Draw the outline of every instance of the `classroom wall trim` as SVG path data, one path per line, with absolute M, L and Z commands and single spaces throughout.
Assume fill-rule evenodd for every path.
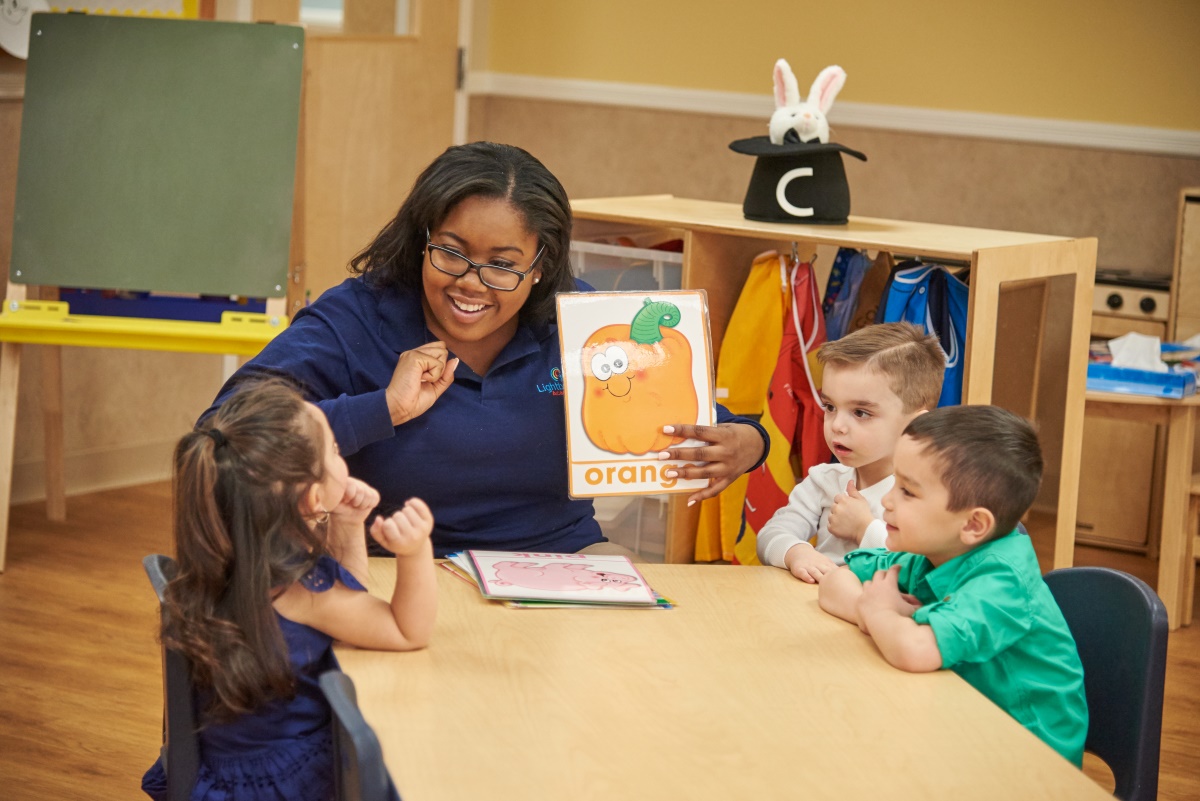
M 1195 131 L 1023 117 L 988 113 L 939 110 L 838 101 L 828 116 L 832 129 L 840 125 L 910 132 L 1051 144 L 1200 158 L 1200 131 Z M 688 112 L 762 119 L 764 132 L 774 105 L 770 95 L 586 80 L 547 78 L 476 70 L 468 75 L 468 93 L 475 95 L 487 95 Z

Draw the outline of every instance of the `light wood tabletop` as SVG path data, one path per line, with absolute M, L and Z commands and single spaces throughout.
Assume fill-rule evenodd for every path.
M 774 567 L 643 565 L 650 585 L 679 604 L 672 610 L 579 609 L 513 609 L 483 599 L 475 588 L 439 568 L 439 618 L 432 645 L 419 653 L 381 653 L 338 647 L 338 659 L 357 686 L 359 705 L 379 737 L 391 775 L 405 801 L 464 799 L 791 799 L 1072 798 L 1111 798 L 1087 777 L 951 672 L 909 675 L 887 665 L 867 636 L 818 609 L 816 590 Z M 370 590 L 389 598 L 395 570 L 389 559 L 372 559 Z

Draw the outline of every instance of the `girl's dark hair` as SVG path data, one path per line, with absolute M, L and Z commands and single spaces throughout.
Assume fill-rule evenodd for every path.
M 325 530 L 311 528 L 298 509 L 303 495 L 322 476 L 324 453 L 319 425 L 307 411 L 299 393 L 281 380 L 249 381 L 177 444 L 174 456 L 174 531 L 178 572 L 164 593 L 167 613 L 162 632 L 163 643 L 184 653 L 197 689 L 212 691 L 204 713 L 206 722 L 227 722 L 274 698 L 290 696 L 294 691 L 294 678 L 280 627 L 272 606 L 273 597 L 307 573 L 324 551 Z
M 487 142 L 478 142 L 448 148 L 423 171 L 396 215 L 349 265 L 352 273 L 364 275 L 379 286 L 421 288 L 427 231 L 436 229 L 457 204 L 470 197 L 505 199 L 523 216 L 528 230 L 534 234 L 544 251 L 538 263 L 543 279 L 534 286 L 519 315 L 524 323 L 550 322 L 555 316 L 555 293 L 577 289 L 569 260 L 572 219 L 568 197 L 560 182 L 541 162 L 519 147 Z

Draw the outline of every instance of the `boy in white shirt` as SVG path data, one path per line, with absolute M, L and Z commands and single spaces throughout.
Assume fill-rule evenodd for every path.
M 892 461 L 894 449 L 908 423 L 918 415 L 937 406 L 945 368 L 945 356 L 937 339 L 908 322 L 871 325 L 822 346 L 817 355 L 823 369 L 820 397 L 825 411 L 824 436 L 839 464 L 816 465 L 790 493 L 788 504 L 777 511 L 757 535 L 757 553 L 761 563 L 784 568 L 803 581 L 818 584 L 824 575 L 844 563 L 845 554 L 858 548 L 885 548 L 886 533 L 881 502 L 894 483 Z

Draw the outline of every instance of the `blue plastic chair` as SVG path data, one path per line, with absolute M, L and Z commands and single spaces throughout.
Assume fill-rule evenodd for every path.
M 1168 631 L 1166 607 L 1152 589 L 1142 581 L 1121 571 L 1098 567 L 1074 567 L 1052 571 L 1044 577 L 1074 636 L 1084 670 L 1086 696 L 1090 717 L 1085 749 L 1103 760 L 1115 776 L 1115 796 L 1125 801 L 1153 801 L 1157 795 L 1159 758 Z
M 401 801 L 384 764 L 381 747 L 375 733 L 366 722 L 358 706 L 355 688 L 351 679 L 339 670 L 331 670 L 319 676 L 319 684 L 333 711 L 335 783 L 337 801 Z
M 167 801 L 188 801 L 195 784 L 199 765 L 199 748 L 192 682 L 185 657 L 179 652 L 164 646 L 162 650 L 164 693 L 164 724 L 162 760 L 167 779 Z M 152 554 L 143 558 L 143 565 L 159 600 L 161 613 L 165 618 L 166 610 L 163 604 L 166 586 L 170 579 L 176 575 L 177 567 L 173 559 L 162 554 Z

